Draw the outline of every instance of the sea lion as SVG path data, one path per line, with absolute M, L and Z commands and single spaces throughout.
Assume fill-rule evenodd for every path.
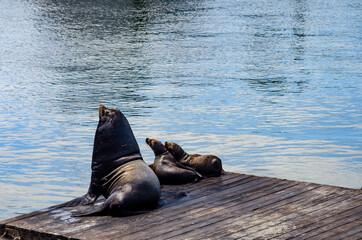
M 167 149 L 176 159 L 179 162 L 183 165 L 190 167 L 194 169 L 201 174 L 206 177 L 219 176 L 224 173 L 221 160 L 215 155 L 205 155 L 195 154 L 191 155 L 182 149 L 178 144 L 170 142 L 164 142 Z
M 184 184 L 188 183 L 195 182 L 201 179 L 202 177 L 198 172 L 191 168 L 180 164 L 161 142 L 155 139 L 146 138 L 146 143 L 150 146 L 153 151 L 155 155 L 154 163 L 149 166 L 156 174 L 159 179 L 161 184 Z
M 129 123 L 120 110 L 116 109 L 109 109 L 100 104 L 99 109 L 99 122 L 96 130 L 93 149 L 91 182 L 87 193 L 83 196 L 60 205 L 67 207 L 94 203 L 99 196 L 103 195 L 106 199 L 104 203 L 72 215 L 77 216 L 106 214 L 113 215 L 129 215 L 157 206 L 161 193 L 160 183 L 156 175 L 147 165 L 140 154 L 140 150 Z

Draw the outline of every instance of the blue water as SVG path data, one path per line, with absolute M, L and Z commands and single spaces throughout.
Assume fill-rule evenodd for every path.
M 230 1 L 220 0 L 118 0 L 89 1 L 1 0 L 0 8 L 0 220 L 63 202 L 84 194 L 88 188 L 93 140 L 98 120 L 98 104 L 119 108 L 128 117 L 146 162 L 153 162 L 153 153 L 143 141 L 147 137 L 179 143 L 189 153 L 208 153 L 218 155 L 223 161 L 224 169 L 228 171 L 357 188 L 362 187 L 362 118 L 361 3 L 357 0 L 336 1 L 284 0 L 259 1 L 243 0 Z

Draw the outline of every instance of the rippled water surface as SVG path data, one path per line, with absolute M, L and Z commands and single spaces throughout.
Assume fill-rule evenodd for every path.
M 146 162 L 153 162 L 153 154 L 143 141 L 147 137 L 176 142 L 192 153 L 213 153 L 223 160 L 225 170 L 237 172 L 357 188 L 362 187 L 361 31 L 361 3 L 357 0 L 336 1 L 282 0 L 261 1 L 241 0 L 232 1 L 220 0 L 109 0 L 97 1 L 1 0 L 0 8 L 0 220 L 66 201 L 85 193 L 89 183 L 93 138 L 98 119 L 98 104 L 119 108 L 127 117 L 131 124 Z

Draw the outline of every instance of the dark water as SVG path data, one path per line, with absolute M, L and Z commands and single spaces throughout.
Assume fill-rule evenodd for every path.
M 99 104 L 121 109 L 130 121 L 146 162 L 153 162 L 153 154 L 143 141 L 148 136 L 164 141 L 175 141 L 192 153 L 212 153 L 222 158 L 225 170 L 243 173 L 284 178 L 356 188 L 362 187 L 361 31 L 361 4 L 359 0 L 333 1 L 288 0 L 283 1 L 167 0 L 62 1 L 38 0 L 1 0 L 0 6 L 0 220 L 63 202 L 85 193 L 89 183 L 91 157 L 94 133 L 98 121 L 97 108 Z

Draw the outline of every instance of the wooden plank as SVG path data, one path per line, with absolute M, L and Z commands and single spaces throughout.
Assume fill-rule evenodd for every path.
M 348 224 L 347 221 L 340 226 L 336 228 L 334 228 L 321 234 L 315 236 L 310 239 L 337 239 L 335 240 L 343 239 L 347 239 L 345 238 L 354 234 L 359 231 L 360 232 L 361 232 L 362 224 L 361 218 L 357 216 L 355 216 L 348 219 Z M 355 235 L 356 239 L 360 239 L 362 238 L 362 234 L 358 235 Z M 358 214 L 362 214 L 360 211 Z
M 159 208 L 144 214 L 125 217 L 112 217 L 108 216 L 94 217 L 71 217 L 72 211 L 89 207 L 61 208 L 56 206 L 5 220 L 0 223 L 0 236 L 6 231 L 11 238 L 20 237 L 24 239 L 159 239 L 205 239 L 270 238 L 285 239 L 289 238 L 340 239 L 356 239 L 361 238 L 362 212 L 362 190 L 337 187 L 257 176 L 228 173 L 220 177 L 204 179 L 198 183 L 174 186 L 162 186 L 162 203 Z M 98 205 L 104 200 L 97 200 Z
M 17 221 L 23 219 L 33 216 L 40 214 L 44 213 L 42 212 L 49 210 L 47 209 L 42 209 L 44 210 L 40 210 L 25 214 L 13 217 L 9 219 L 7 219 L 0 221 L 0 224 L 6 224 Z
M 343 215 L 336 218 L 331 219 L 331 218 L 324 219 L 324 221 L 321 221 L 317 223 L 320 226 L 310 231 L 298 235 L 298 238 L 319 239 L 328 238 L 338 233 L 347 232 L 347 230 L 350 230 L 350 226 L 354 227 L 361 226 L 362 226 L 362 206 L 361 206 L 356 210 L 351 213 L 348 211 L 349 214 L 343 214 Z
M 320 186 L 310 185 L 312 186 L 306 186 L 302 188 L 294 189 L 290 196 L 286 196 L 286 198 L 282 199 L 278 202 L 274 202 L 270 205 L 259 206 L 253 209 L 247 213 L 241 216 L 237 215 L 218 222 L 214 224 L 208 225 L 204 227 L 200 227 L 184 235 L 184 236 L 189 238 L 196 237 L 200 234 L 205 233 L 205 238 L 211 237 L 215 235 L 222 237 L 225 237 L 231 233 L 239 231 L 241 225 L 244 228 L 249 228 L 265 222 L 265 218 L 269 216 L 274 212 L 284 208 L 286 203 L 287 204 L 304 200 L 309 197 L 308 192 Z M 237 223 L 236 226 L 232 223 Z M 225 228 L 227 231 L 226 233 Z
M 288 205 L 282 205 L 276 210 L 277 214 L 273 215 L 275 211 L 271 211 L 276 204 L 270 205 L 266 210 L 270 211 L 266 211 L 262 208 L 257 211 L 244 214 L 240 217 L 233 217 L 225 221 L 210 225 L 210 228 L 198 228 L 195 232 L 191 233 L 183 234 L 184 237 L 191 238 L 197 236 L 202 232 L 207 232 L 204 238 L 211 237 L 212 235 L 216 235 L 220 237 L 224 237 L 229 236 L 230 232 L 241 232 L 245 233 L 241 236 L 247 236 L 248 232 L 252 231 L 252 233 L 257 232 L 270 227 L 270 226 L 262 224 L 278 221 L 278 218 L 282 218 L 284 216 L 281 214 L 286 214 L 285 207 L 291 204 L 288 210 L 294 215 L 299 206 L 292 205 L 291 202 L 287 202 Z M 299 205 L 305 206 L 309 202 L 312 204 L 316 204 L 315 199 L 319 198 L 310 198 L 312 197 L 307 195 L 303 195 L 302 201 L 303 202 L 299 201 Z M 286 203 L 286 199 L 279 202 L 280 203 Z M 288 221 L 291 221 L 291 216 L 289 216 Z M 333 199 L 337 202 L 340 199 Z M 332 195 L 328 198 L 330 199 L 334 196 Z M 343 200 L 343 195 L 339 197 Z M 292 201 L 296 200 L 293 196 Z M 240 236 L 231 236 L 234 238 Z M 273 220 L 272 216 L 276 216 Z
M 341 240 L 339 239 L 347 240 L 351 240 L 362 239 L 362 232 L 361 225 L 357 226 L 355 228 L 350 230 L 347 234 L 339 235 L 340 234 L 334 235 L 337 237 L 331 237 L 331 239 Z
M 332 210 L 328 209 L 326 213 L 315 212 L 320 214 L 316 216 L 306 215 L 300 218 L 298 222 L 294 221 L 295 228 L 291 231 L 286 232 L 278 236 L 278 238 L 285 238 L 298 237 L 302 233 L 306 233 L 314 230 L 326 223 L 331 222 L 338 220 L 338 217 L 342 217 L 346 215 L 347 216 L 356 211 L 360 211 L 361 203 L 359 200 L 354 202 L 349 202 L 348 207 L 342 208 L 339 203 L 334 203 L 334 209 Z
M 247 209 L 247 211 L 239 212 L 220 221 L 209 226 L 208 227 L 210 228 L 205 230 L 210 234 L 207 236 L 211 236 L 215 234 L 219 236 L 225 237 L 229 235 L 232 231 L 237 233 L 241 229 L 247 230 L 251 226 L 245 227 L 244 225 L 252 224 L 252 226 L 258 225 L 262 222 L 267 218 L 273 215 L 273 211 L 269 211 L 265 216 L 260 217 L 258 216 L 254 217 L 256 212 L 260 212 L 264 208 L 268 209 L 273 207 L 273 206 L 281 204 L 282 208 L 285 205 L 281 203 L 287 200 L 296 196 L 296 189 L 287 193 L 283 196 L 279 196 L 279 198 L 275 199 L 271 198 L 264 201 L 264 206 L 260 204 L 257 208 L 251 209 Z M 198 229 L 195 231 L 183 235 L 189 237 L 193 237 L 197 236 Z M 297 190 L 303 191 L 303 188 Z M 300 186 L 296 186 L 292 188 L 300 187 Z
M 275 238 L 276 233 L 285 232 L 286 232 L 294 228 L 294 226 L 293 222 L 288 218 L 290 217 L 294 218 L 298 218 L 300 214 L 296 213 L 293 213 L 285 217 L 281 217 L 277 219 L 275 219 L 275 221 L 266 222 L 265 224 L 258 226 L 252 229 L 249 229 L 241 234 L 234 234 L 230 236 L 237 239 L 244 238 L 250 236 L 256 237 L 271 238 Z M 320 204 L 315 207 L 319 207 L 319 210 L 323 209 L 323 203 Z M 280 239 L 284 239 L 284 237 L 277 237 Z M 313 219 L 313 216 L 309 216 L 309 218 Z
M 185 212 L 182 218 L 161 225 L 155 226 L 152 233 L 140 232 L 134 233 L 126 236 L 132 237 L 136 239 L 149 237 L 153 239 L 165 238 L 169 238 L 176 235 L 181 234 L 195 228 L 204 226 L 213 222 L 219 221 L 219 218 L 230 217 L 229 214 L 234 213 L 241 208 L 245 210 L 251 208 L 259 203 L 258 200 L 263 197 L 293 186 L 297 183 L 288 182 L 284 183 L 284 182 L 280 184 L 280 188 L 272 188 L 264 190 L 259 190 L 257 195 L 253 192 L 244 195 L 240 193 L 239 197 L 230 201 L 220 201 L 214 204 L 210 204 L 196 211 L 189 210 Z
M 303 224 L 309 221 L 313 221 L 314 223 L 311 225 L 315 226 L 315 222 L 318 219 L 322 219 L 328 217 L 332 217 L 332 219 L 336 219 L 339 215 L 343 211 L 354 207 L 351 207 L 351 203 L 356 202 L 360 202 L 361 198 L 345 199 L 345 196 L 342 195 L 338 197 L 334 197 L 331 199 L 324 199 L 326 200 L 314 206 L 304 206 L 304 204 L 301 206 L 303 211 L 299 211 L 296 207 L 294 211 L 297 213 L 296 217 L 292 218 L 289 216 L 286 217 L 284 222 L 288 222 L 293 224 L 293 228 L 298 229 L 302 223 Z M 272 237 L 276 237 L 275 233 L 273 234 L 266 234 L 265 232 L 265 236 Z M 279 218 L 277 222 L 281 221 L 284 218 Z M 286 232 L 290 231 L 290 229 L 283 231 Z M 263 233 L 261 230 L 259 233 Z M 333 215 L 337 213 L 335 216 Z
M 43 232 L 36 230 L 32 230 L 24 228 L 15 227 L 10 225 L 0 225 L 0 235 L 1 233 L 0 239 L 32 239 L 36 240 L 40 239 L 45 240 L 56 240 L 54 239 L 61 240 L 76 240 L 75 238 L 58 235 L 55 235 L 51 233 Z
M 230 235 L 233 238 L 239 238 L 248 236 L 252 235 L 254 237 L 270 237 L 268 238 L 276 237 L 278 234 L 287 232 L 295 228 L 295 222 L 303 221 L 306 215 L 308 219 L 312 219 L 320 214 L 322 215 L 328 212 L 329 208 L 334 207 L 332 208 L 337 209 L 343 204 L 347 204 L 351 202 L 344 199 L 344 196 L 340 196 L 336 198 L 335 197 L 324 199 L 324 201 L 318 201 L 320 202 L 314 205 L 313 200 L 310 205 L 303 203 L 299 205 L 293 205 L 289 206 L 290 212 L 285 212 L 284 213 L 285 209 L 276 214 L 274 218 L 270 218 L 266 223 L 250 228 L 244 230 L 234 234 Z M 288 236 L 277 237 L 280 238 L 287 238 Z

